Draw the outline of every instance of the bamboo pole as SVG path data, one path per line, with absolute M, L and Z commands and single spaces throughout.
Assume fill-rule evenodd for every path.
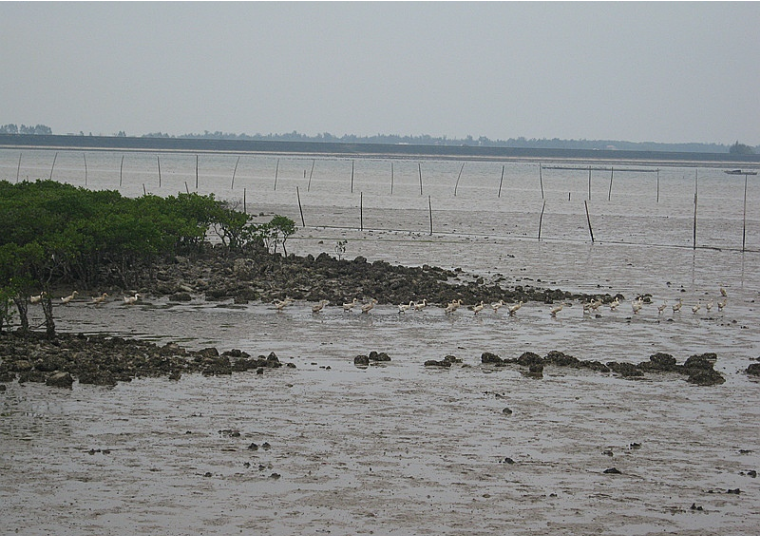
M 504 164 L 502 167 L 502 169 L 500 182 L 499 184 L 498 197 L 501 197 L 501 192 L 503 183 L 505 168 Z
M 463 171 L 465 163 L 463 163 L 460 170 L 455 186 L 454 191 L 454 195 L 456 198 L 457 192 L 457 188 Z
M 143 183 L 142 185 L 143 187 L 143 191 L 145 197 L 147 194 L 145 183 Z
M 88 170 L 86 157 L 86 153 L 83 152 L 83 157 L 85 173 L 85 187 L 87 187 L 88 181 Z
M 614 169 L 615 168 L 611 167 L 611 175 L 609 189 L 608 201 L 612 200 L 611 199 L 612 187 L 614 173 Z
M 589 231 L 592 243 L 596 242 L 595 241 L 592 228 L 589 212 L 588 207 L 588 203 L 586 199 L 584 203 L 589 230 Z
M 198 190 L 199 186 L 199 157 L 200 156 L 196 155 L 195 178 L 196 176 L 195 187 L 196 191 Z
M 187 181 L 184 181 L 184 183 L 186 188 L 186 192 L 189 196 L 189 189 Z
M 540 164 L 539 174 L 539 178 L 541 194 L 543 200 L 545 199 L 543 186 L 542 173 L 542 165 Z
M 697 169 L 695 172 L 695 182 L 694 205 L 693 228 L 693 249 L 696 249 L 696 235 L 697 219 L 698 197 L 698 192 Z
M 305 227 L 304 215 L 300 198 L 299 189 L 297 185 L 296 190 L 297 196 L 297 200 L 299 208 L 302 223 L 302 227 Z
M 656 170 L 656 201 L 658 204 L 659 200 L 659 170 Z
M 16 183 L 18 183 L 19 179 L 21 162 L 23 153 L 20 153 L 19 158 L 17 170 Z
M 360 192 L 360 231 L 363 231 L 363 194 L 364 193 Z
M 746 239 L 746 220 L 747 198 L 748 176 L 747 172 L 745 175 L 745 187 L 743 209 L 743 234 L 742 247 L 742 251 L 745 251 Z
M 546 205 L 546 201 L 547 200 L 543 201 L 542 209 L 540 214 L 539 225 L 538 236 L 538 240 L 541 240 L 541 234 L 543 217 L 545 210 Z
M 277 183 L 279 171 L 279 165 L 280 159 L 278 158 L 276 162 L 276 166 L 274 182 L 274 188 L 273 188 L 276 192 L 277 187 Z
M 309 176 L 308 185 L 308 192 L 310 191 L 311 183 L 314 169 L 315 165 L 316 159 L 313 159 L 311 168 Z
M 124 156 L 123 154 L 121 158 L 120 169 L 120 177 L 119 186 L 121 189 L 123 182 L 123 168 L 124 160 Z
M 58 152 L 56 152 L 51 166 L 50 175 L 49 179 L 52 180 L 54 167 L 55 165 L 58 154 Z
M 429 218 L 429 236 L 432 236 L 433 232 L 433 227 L 432 210 L 431 201 L 431 197 L 429 194 L 428 198 Z
M 236 160 L 236 161 L 233 172 L 231 183 L 231 189 L 234 189 L 234 182 L 238 167 L 240 159 L 239 155 Z
M 161 166 L 160 163 L 160 155 L 157 155 L 157 164 L 158 174 L 159 184 L 159 188 L 161 188 L 162 184 Z
M 423 187 L 422 174 L 421 165 L 422 164 L 418 163 L 419 175 L 420 191 L 420 195 L 423 195 Z

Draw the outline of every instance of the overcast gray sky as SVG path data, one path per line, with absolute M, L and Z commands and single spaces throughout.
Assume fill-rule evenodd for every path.
M 138 135 L 159 131 L 176 135 L 207 130 L 250 134 L 298 131 L 305 134 L 426 134 L 451 137 L 602 139 L 663 142 L 760 143 L 759 2 L 556 3 L 512 2 L 202 3 L 92 3 L 0 2 L 0 124 L 46 124 L 57 134 L 73 132 Z

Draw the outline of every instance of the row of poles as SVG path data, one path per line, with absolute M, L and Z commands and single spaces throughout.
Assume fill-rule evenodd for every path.
M 659 180 L 660 170 L 642 169 L 621 169 L 586 166 L 587 167 L 557 166 L 544 166 L 540 164 L 539 169 L 539 182 L 541 195 L 543 202 L 539 220 L 538 240 L 541 240 L 542 223 L 546 205 L 545 194 L 543 184 L 543 170 L 588 171 L 588 196 L 584 203 L 587 222 L 591 241 L 595 242 L 587 200 L 591 200 L 591 187 L 592 171 L 611 171 L 607 200 L 611 200 L 613 180 L 615 171 L 656 174 L 656 202 L 659 202 L 660 195 Z M 749 175 L 757 175 L 757 172 L 734 170 L 725 172 L 730 175 L 745 175 L 745 186 L 743 208 L 743 228 L 742 249 L 745 250 L 746 242 L 747 188 Z M 698 174 L 696 169 L 695 174 L 694 209 L 693 220 L 693 250 L 697 247 Z M 195 190 L 199 189 L 199 155 L 195 154 Z M 350 192 L 354 194 L 355 163 L 352 159 L 351 165 Z M 161 157 L 157 154 L 158 187 L 162 188 Z M 235 180 L 241 156 L 237 156 L 232 175 L 231 189 L 234 189 Z M 423 181 L 422 166 L 418 162 L 418 174 L 420 195 L 423 196 Z M 277 190 L 280 162 L 279 157 L 276 162 L 273 190 Z M 453 192 L 455 197 L 465 166 L 463 162 L 459 171 Z M 125 155 L 122 155 L 120 162 L 119 187 L 122 188 Z M 306 190 L 310 191 L 316 160 L 313 158 Z M 428 196 L 430 234 L 433 235 L 433 221 L 430 196 Z M 360 229 L 363 230 L 363 195 L 360 191 Z M 499 183 L 498 196 L 500 198 L 504 179 L 505 168 L 503 164 Z M 84 180 L 87 187 L 88 173 L 86 153 L 82 153 L 83 157 L 85 175 Z M 296 190 L 302 224 L 305 225 L 298 186 Z M 50 177 L 51 181 L 58 155 L 56 150 L 51 166 Z M 16 183 L 19 179 L 23 153 L 19 154 Z M 392 161 L 391 166 L 391 194 L 393 194 L 394 182 L 394 166 Z M 245 213 L 247 204 L 246 195 L 246 188 L 243 188 L 243 208 Z M 185 185 L 188 194 L 189 188 L 186 180 Z M 145 195 L 147 189 L 143 183 L 143 190 Z M 572 195 L 569 191 L 569 200 Z

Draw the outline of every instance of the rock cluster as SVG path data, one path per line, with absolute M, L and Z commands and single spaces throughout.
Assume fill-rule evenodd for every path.
M 723 384 L 726 380 L 714 367 L 717 357 L 715 353 L 707 353 L 690 356 L 681 366 L 671 354 L 659 353 L 651 355 L 649 361 L 641 362 L 637 364 L 611 361 L 603 363 L 593 360 L 582 360 L 558 351 L 551 351 L 544 358 L 533 352 L 525 352 L 517 358 L 511 359 L 502 359 L 498 355 L 488 352 L 484 352 L 481 357 L 481 363 L 497 366 L 504 366 L 515 364 L 529 368 L 524 374 L 530 377 L 541 378 L 543 374 L 543 366 L 552 365 L 561 367 L 584 368 L 599 372 L 612 372 L 623 377 L 632 378 L 641 377 L 648 373 L 668 372 L 686 375 L 688 382 L 702 386 Z
M 71 387 L 75 380 L 82 384 L 115 385 L 120 381 L 130 381 L 135 378 L 167 376 L 171 379 L 179 379 L 183 373 L 199 372 L 205 375 L 223 375 L 250 370 L 263 373 L 264 369 L 279 368 L 282 364 L 273 352 L 266 356 L 253 357 L 239 350 L 230 350 L 220 354 L 216 348 L 208 348 L 197 351 L 190 351 L 173 343 L 160 346 L 147 341 L 123 339 L 119 337 L 72 335 L 59 335 L 56 339 L 50 340 L 36 333 L 29 333 L 25 339 L 14 333 L 0 335 L 0 381 L 39 382 L 58 387 Z
M 368 262 L 366 258 L 359 256 L 352 260 L 336 258 L 327 254 L 283 257 L 258 248 L 239 252 L 220 247 L 209 247 L 192 258 L 175 257 L 152 268 L 155 278 L 145 282 L 145 292 L 157 295 L 166 295 L 176 301 L 189 301 L 192 294 L 203 294 L 206 300 L 234 299 L 237 303 L 259 300 L 267 302 L 288 297 L 298 300 L 313 301 L 327 300 L 334 304 L 374 298 L 381 304 L 395 304 L 426 299 L 431 303 L 448 303 L 459 298 L 465 303 L 489 303 L 501 300 L 507 303 L 536 301 L 547 303 L 559 301 L 592 299 L 588 294 L 575 294 L 557 289 L 546 289 L 525 285 L 504 287 L 498 282 L 487 283 L 480 277 L 468 278 L 460 269 L 448 270 L 427 265 L 412 267 L 396 265 L 383 261 Z M 594 296 L 605 303 L 614 300 L 613 295 Z

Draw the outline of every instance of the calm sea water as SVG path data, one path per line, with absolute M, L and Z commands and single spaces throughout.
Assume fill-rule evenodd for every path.
M 186 192 L 213 193 L 217 198 L 228 200 L 251 213 L 270 206 L 308 227 L 322 226 L 526 238 L 540 237 L 546 240 L 587 241 L 649 245 L 716 247 L 759 250 L 759 178 L 725 174 L 726 168 L 622 162 L 543 162 L 356 157 L 263 154 L 251 155 L 51 150 L 1 149 L 0 154 L 0 181 L 51 179 L 89 188 L 116 190 L 130 197 L 149 193 L 163 196 Z

